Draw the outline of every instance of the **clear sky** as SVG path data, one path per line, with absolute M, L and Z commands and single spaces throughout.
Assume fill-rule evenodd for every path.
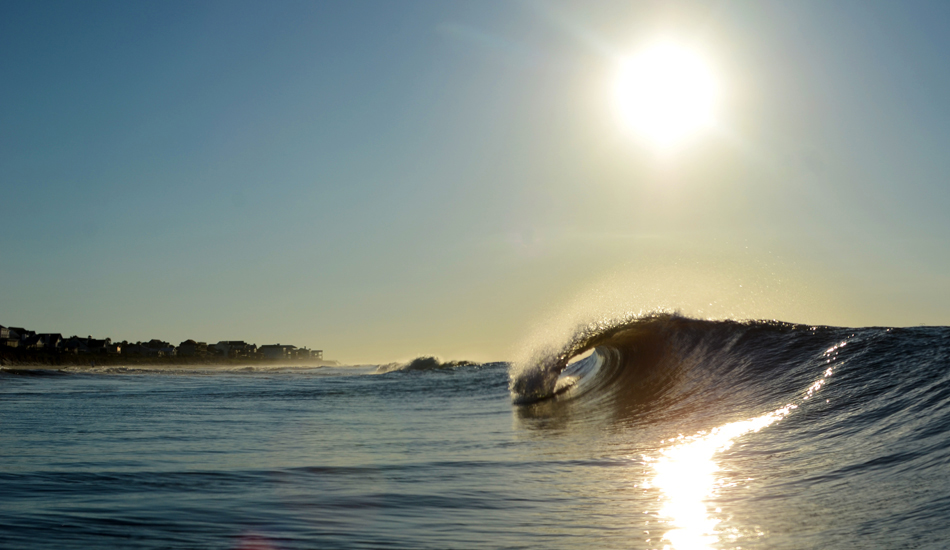
M 629 309 L 671 308 L 695 315 L 769 318 L 820 325 L 950 325 L 950 4 L 878 2 L 227 2 L 2 2 L 0 12 L 0 323 L 42 331 L 136 340 L 229 340 L 306 345 L 346 362 L 381 362 L 434 353 L 445 358 L 486 360 L 510 358 L 538 322 Z M 621 122 L 614 94 L 620 62 L 657 37 L 674 40 L 700 53 L 719 84 L 715 124 L 670 152 L 658 152 Z

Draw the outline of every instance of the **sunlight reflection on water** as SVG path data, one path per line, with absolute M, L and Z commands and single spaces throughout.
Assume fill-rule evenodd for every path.
M 723 484 L 723 480 L 717 474 L 720 468 L 714 459 L 716 454 L 731 447 L 738 438 L 746 434 L 756 432 L 784 418 L 798 406 L 794 404 L 788 404 L 783 407 L 766 414 L 746 420 L 729 423 L 688 437 L 683 435 L 660 442 L 668 445 L 660 451 L 660 456 L 651 460 L 654 473 L 652 485 L 660 489 L 664 498 L 659 515 L 674 527 L 663 534 L 664 550 L 703 550 L 711 548 L 719 537 L 716 527 L 720 520 L 710 515 L 706 503 Z M 818 380 L 806 389 L 803 401 L 813 396 L 833 373 L 833 368 L 827 368 Z
M 709 516 L 706 503 L 720 483 L 715 473 L 720 469 L 714 458 L 717 453 L 730 447 L 738 437 L 751 432 L 755 432 L 783 418 L 796 406 L 791 404 L 764 415 L 747 420 L 730 423 L 690 437 L 680 436 L 665 442 L 672 444 L 661 451 L 661 456 L 652 463 L 655 474 L 652 483 L 661 490 L 665 499 L 659 515 L 665 518 L 675 527 L 664 534 L 663 539 L 670 542 L 664 549 L 697 550 L 710 548 L 717 538 L 715 529 L 718 520 Z

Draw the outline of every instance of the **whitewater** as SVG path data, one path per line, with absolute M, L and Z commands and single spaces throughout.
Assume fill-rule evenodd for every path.
M 578 326 L 558 341 L 531 349 L 515 362 L 477 364 L 421 358 L 409 363 L 350 367 L 204 368 L 0 369 L 0 548 L 266 549 L 357 548 L 453 549 L 548 548 L 662 549 L 947 548 L 950 526 L 950 327 L 827 327 L 767 321 L 702 320 L 666 313 L 621 316 Z

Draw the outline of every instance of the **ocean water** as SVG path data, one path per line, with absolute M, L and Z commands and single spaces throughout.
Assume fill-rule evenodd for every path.
M 706 321 L 660 315 L 583 326 L 572 338 L 522 364 L 443 365 L 427 360 L 404 366 L 247 369 L 120 369 L 0 372 L 0 548 L 209 548 L 232 549 L 398 548 L 410 549 L 579 548 L 657 549 L 950 548 L 950 327 L 836 329 L 769 322 Z

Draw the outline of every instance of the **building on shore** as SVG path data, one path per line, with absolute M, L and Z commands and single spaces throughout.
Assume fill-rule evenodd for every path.
M 184 357 L 205 357 L 208 353 L 208 344 L 204 342 L 197 342 L 194 340 L 190 339 L 180 343 L 177 349 L 178 351 L 178 355 Z
M 20 340 L 19 336 L 13 328 L 7 327 L 0 325 L 0 347 L 19 348 Z
M 6 349 L 15 354 L 27 352 L 55 353 L 135 356 L 161 358 L 180 356 L 185 357 L 218 357 L 244 359 L 298 361 L 310 362 L 323 360 L 323 351 L 283 344 L 266 345 L 260 347 L 244 341 L 221 341 L 213 345 L 188 339 L 175 346 L 168 342 L 157 339 L 132 343 L 125 341 L 114 343 L 111 338 L 97 339 L 90 336 L 85 337 L 73 336 L 65 339 L 61 333 L 38 333 L 21 327 L 8 327 L 0 325 L 0 349 Z
M 49 350 L 60 350 L 64 341 L 62 334 L 58 333 L 42 333 L 38 335 L 43 345 L 43 348 Z
M 280 343 L 273 345 L 264 345 L 259 348 L 259 350 L 265 360 L 288 360 L 296 358 L 294 352 L 296 350 L 296 346 L 290 345 L 282 345 Z
M 224 357 L 231 358 L 250 358 L 255 356 L 257 352 L 257 346 L 253 344 L 249 344 L 243 341 L 220 341 L 214 346 Z
M 316 360 L 321 361 L 323 360 L 323 350 L 311 350 L 305 347 L 303 348 L 298 348 L 295 352 L 295 358 L 299 360 L 305 360 L 312 361 Z

